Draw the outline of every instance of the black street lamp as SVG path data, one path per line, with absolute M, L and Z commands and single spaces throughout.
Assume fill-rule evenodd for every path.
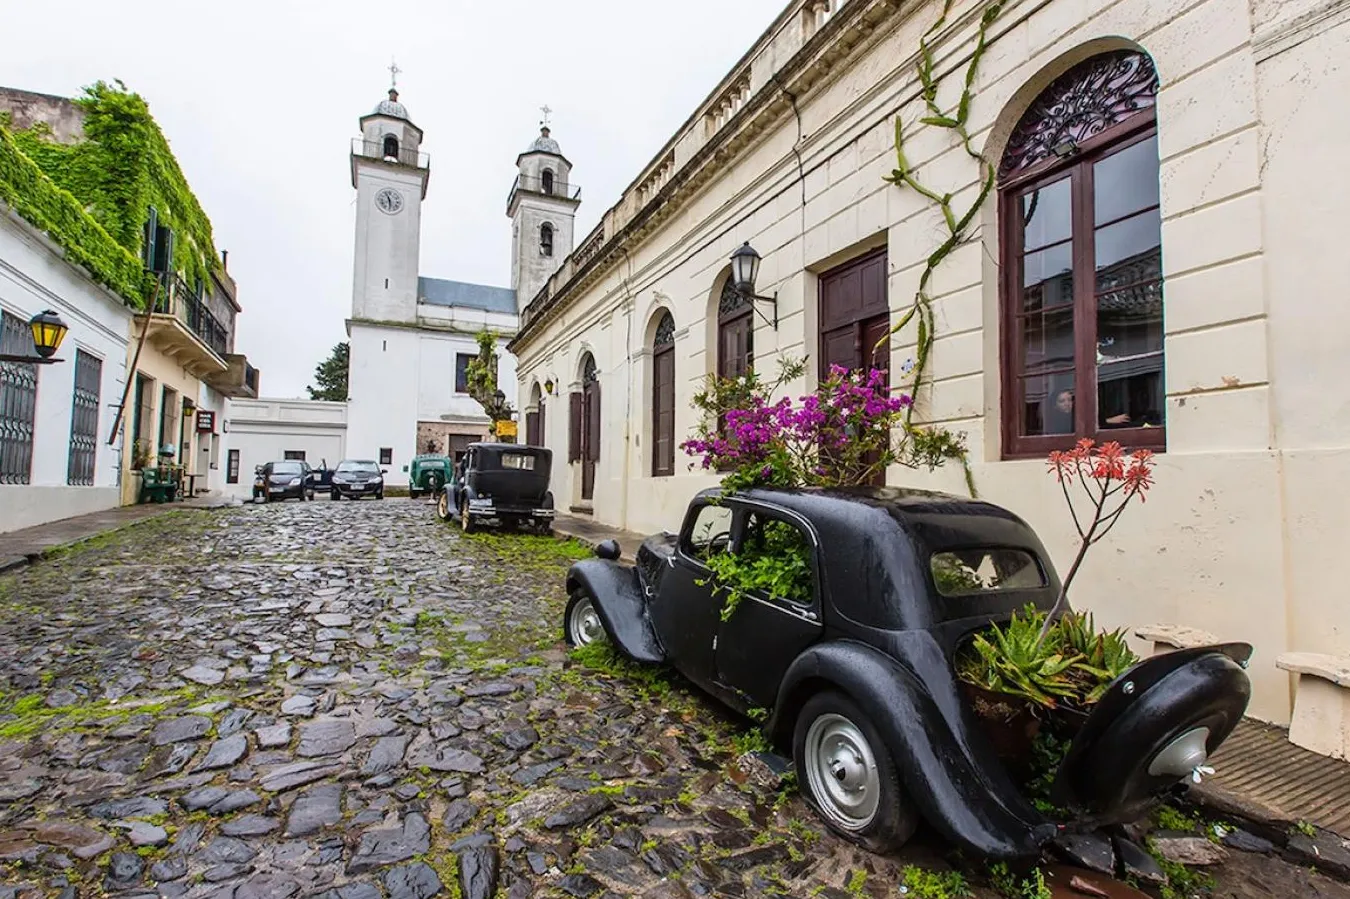
M 0 362 L 39 364 L 50 364 L 65 361 L 54 356 L 69 329 L 55 311 L 48 309 L 34 316 L 29 322 L 36 356 L 25 354 L 0 354 Z
M 761 258 L 759 254 L 751 247 L 747 241 L 733 253 L 730 259 L 732 267 L 731 282 L 735 291 L 743 297 L 751 301 L 751 306 L 762 318 L 777 331 L 778 323 L 777 292 L 772 297 L 756 295 L 754 291 Z M 771 303 L 773 307 L 773 319 L 771 320 L 754 305 L 754 301 L 763 301 Z

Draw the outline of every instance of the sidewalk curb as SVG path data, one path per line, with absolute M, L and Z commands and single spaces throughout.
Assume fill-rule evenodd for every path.
M 229 506 L 187 506 L 165 508 L 155 513 L 104 528 L 69 541 L 49 545 L 36 552 L 0 558 L 0 574 L 12 573 L 47 559 L 58 553 L 75 548 L 92 540 L 111 534 L 117 533 L 160 518 L 167 514 L 182 511 L 212 511 Z

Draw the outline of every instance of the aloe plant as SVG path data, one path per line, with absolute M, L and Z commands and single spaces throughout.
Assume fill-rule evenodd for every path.
M 967 681 L 989 690 L 1023 697 L 1044 708 L 1055 708 L 1061 699 L 1072 699 L 1077 692 L 1070 670 L 1083 659 L 1078 653 L 1064 654 L 1056 640 L 1040 640 L 1041 614 L 1028 607 L 1024 618 L 1015 613 L 1005 627 L 994 626 L 975 636 L 971 644 L 971 651 L 961 673 Z
M 1095 704 L 1117 678 L 1140 660 L 1129 647 L 1122 629 L 1098 632 L 1093 614 L 1067 613 L 1057 622 L 1058 644 L 1064 651 L 1071 651 L 1083 657 L 1074 666 L 1074 679 L 1082 682 L 1083 695 L 1081 700 L 1083 705 Z

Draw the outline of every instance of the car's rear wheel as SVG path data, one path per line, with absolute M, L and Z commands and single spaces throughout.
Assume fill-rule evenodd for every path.
M 571 596 L 565 614 L 565 638 L 569 646 L 581 646 L 607 641 L 608 637 L 591 597 L 583 591 L 577 590 Z
M 911 837 L 918 824 L 918 814 L 903 792 L 891 753 L 870 721 L 850 698 L 834 690 L 817 694 L 807 701 L 796 721 L 793 744 L 793 758 L 806 797 L 830 827 L 845 838 L 879 854 L 896 850 Z

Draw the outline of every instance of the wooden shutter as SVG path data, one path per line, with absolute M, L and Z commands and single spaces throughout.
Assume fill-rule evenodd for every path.
M 587 395 L 590 401 L 590 407 L 587 411 L 588 417 L 587 421 L 588 429 L 586 444 L 586 454 L 589 461 L 598 462 L 600 458 L 601 420 L 601 401 L 600 386 L 598 382 L 590 385 Z
M 568 458 L 569 462 L 576 462 L 581 460 L 582 410 L 583 397 L 582 393 L 572 393 L 569 397 L 569 441 Z
M 674 471 L 674 429 L 675 407 L 674 372 L 674 351 L 667 351 L 655 355 L 653 362 L 654 375 L 653 384 L 653 475 L 672 475 Z
M 156 253 L 156 241 L 159 233 L 158 228 L 157 210 L 152 205 L 148 210 L 148 215 L 145 225 L 143 236 L 143 263 L 146 269 L 155 271 Z

